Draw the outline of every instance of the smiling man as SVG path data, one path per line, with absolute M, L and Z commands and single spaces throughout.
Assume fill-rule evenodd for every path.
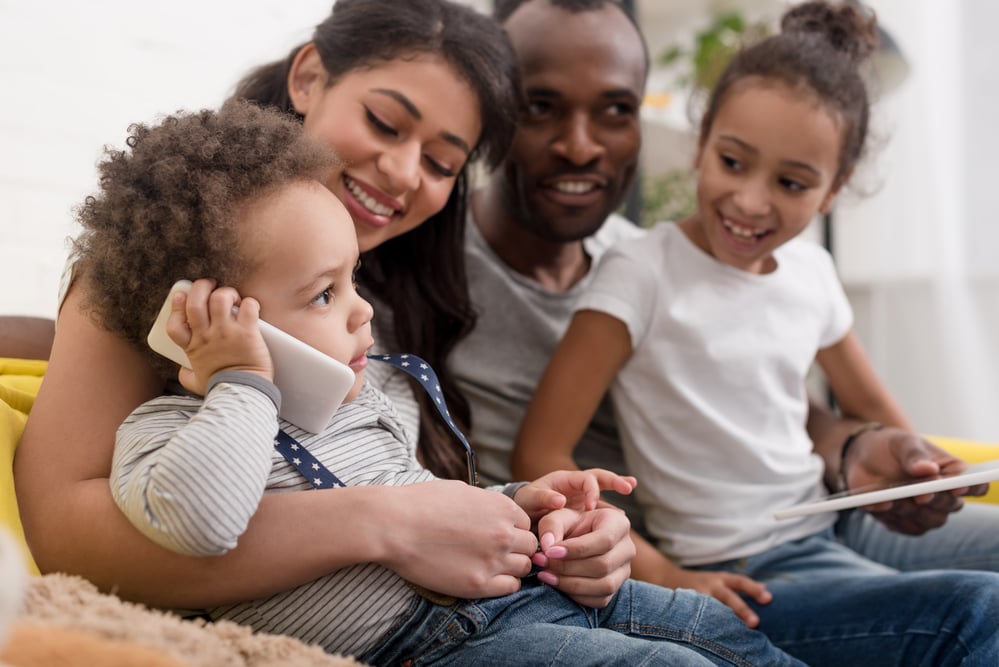
M 647 49 L 637 27 L 616 2 L 588 0 L 498 0 L 495 13 L 509 35 L 519 61 L 525 97 L 520 123 L 506 163 L 473 195 L 466 250 L 472 299 L 480 316 L 475 329 L 454 351 L 451 364 L 471 405 L 475 446 L 484 480 L 511 480 L 509 461 L 515 433 L 541 373 L 567 325 L 576 298 L 588 283 L 591 267 L 611 242 L 641 233 L 637 227 L 612 213 L 622 202 L 635 175 L 641 143 L 639 111 L 648 67 Z M 612 414 L 606 401 L 577 451 L 579 465 L 621 468 L 622 461 Z

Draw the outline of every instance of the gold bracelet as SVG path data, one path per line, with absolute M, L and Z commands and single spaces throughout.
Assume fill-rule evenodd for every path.
M 870 431 L 876 431 L 884 428 L 884 424 L 874 421 L 870 421 L 862 424 L 854 428 L 845 439 L 841 448 L 840 459 L 839 482 L 839 491 L 847 491 L 848 487 L 846 478 L 845 465 L 847 454 L 857 438 L 864 433 Z

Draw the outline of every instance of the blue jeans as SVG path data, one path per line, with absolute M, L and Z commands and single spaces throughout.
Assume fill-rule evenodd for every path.
M 407 615 L 378 647 L 358 659 L 371 665 L 563 665 L 567 667 L 661 665 L 681 667 L 728 665 L 773 667 L 802 664 L 776 649 L 762 633 L 747 628 L 728 608 L 712 598 L 686 590 L 675 591 L 636 581 L 627 581 L 608 607 L 601 609 L 584 608 L 552 588 L 528 579 L 517 593 L 499 598 L 459 601 L 453 606 L 441 606 L 417 597 Z
M 737 572 L 766 583 L 774 598 L 768 605 L 750 604 L 761 618 L 760 628 L 783 650 L 814 666 L 827 665 L 933 667 L 985 665 L 999 666 L 999 574 L 985 572 L 929 570 L 922 572 L 902 573 L 866 558 L 837 542 L 830 530 L 801 540 L 790 542 L 754 556 L 700 568 Z
M 855 511 L 843 514 L 836 526 L 837 540 L 870 559 L 902 571 L 933 569 L 966 569 L 999 572 L 999 505 L 968 502 L 964 508 L 949 517 L 945 525 L 920 536 L 910 536 L 890 531 L 881 523 L 865 512 Z

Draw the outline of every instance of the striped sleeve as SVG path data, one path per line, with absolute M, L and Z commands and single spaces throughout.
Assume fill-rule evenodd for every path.
M 179 553 L 199 556 L 220 555 L 234 548 L 263 496 L 272 463 L 271 455 L 278 426 L 276 405 L 271 398 L 257 389 L 241 383 L 221 382 L 212 387 L 205 400 L 182 396 L 163 396 L 141 406 L 119 427 L 111 474 L 111 489 L 115 502 L 141 532 L 158 544 Z

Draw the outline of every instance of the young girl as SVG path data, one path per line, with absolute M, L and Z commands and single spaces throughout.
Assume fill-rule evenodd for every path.
M 186 297 L 173 296 L 167 332 L 191 362 L 178 376 L 187 392 L 173 390 L 138 407 L 119 428 L 111 476 L 112 496 L 128 518 L 142 533 L 162 546 L 189 556 L 218 556 L 236 547 L 264 495 L 369 486 L 387 488 L 434 481 L 436 477 L 419 462 L 391 401 L 365 379 L 371 340 L 372 307 L 357 292 L 353 279 L 359 252 L 351 216 L 324 184 L 343 170 L 328 150 L 302 134 L 300 126 L 286 116 L 245 103 L 230 103 L 217 112 L 178 113 L 153 126 L 133 125 L 126 151 L 113 151 L 100 166 L 101 188 L 80 210 L 84 231 L 75 244 L 79 263 L 95 276 L 113 272 L 118 279 L 88 283 L 84 296 L 96 319 L 152 355 L 142 342 L 172 283 L 181 276 L 200 276 Z M 360 563 L 264 598 L 212 608 L 209 614 L 319 644 L 328 651 L 349 653 L 370 664 L 427 663 L 505 664 L 511 641 L 536 644 L 519 649 L 527 663 L 570 664 L 573 651 L 601 663 L 798 665 L 760 634 L 743 627 L 725 606 L 698 594 L 629 581 L 606 609 L 595 613 L 534 579 L 510 596 L 474 601 L 439 595 L 414 585 L 379 563 Z M 259 317 L 355 370 L 354 385 L 327 426 L 313 434 L 277 417 L 282 396 L 273 383 L 275 369 L 257 324 Z M 634 482 L 603 470 L 552 474 L 539 482 L 496 487 L 522 508 L 541 534 L 543 550 L 551 553 L 561 519 L 593 509 L 601 487 L 629 493 Z M 522 635 L 534 632 L 544 642 L 528 642 Z M 176 366 L 157 363 L 171 377 Z
M 850 587 L 858 576 L 893 572 L 839 546 L 832 537 L 833 513 L 776 523 L 773 512 L 824 495 L 823 465 L 805 431 L 808 406 L 804 376 L 814 361 L 821 366 L 845 415 L 911 429 L 904 414 L 876 377 L 851 329 L 851 312 L 828 253 L 798 236 L 818 213 L 827 212 L 862 154 L 868 123 L 868 99 L 858 67 L 876 41 L 874 21 L 852 5 L 810 1 L 786 12 L 781 33 L 738 53 L 713 92 L 701 126 L 696 165 L 699 170 L 696 212 L 675 224 L 661 224 L 641 240 L 621 243 L 606 254 L 588 291 L 580 298 L 571 324 L 543 376 L 518 437 L 512 466 L 516 477 L 571 467 L 573 447 L 609 388 L 629 469 L 639 478 L 636 496 L 645 509 L 646 526 L 659 550 L 682 567 L 712 571 L 701 576 L 705 588 L 747 617 L 744 577 L 768 583 L 769 593 L 756 594 L 754 609 L 763 630 L 781 639 L 807 624 L 822 626 L 822 599 L 795 584 L 835 578 Z M 984 576 L 994 590 L 999 578 Z M 811 663 L 817 656 L 797 654 Z

